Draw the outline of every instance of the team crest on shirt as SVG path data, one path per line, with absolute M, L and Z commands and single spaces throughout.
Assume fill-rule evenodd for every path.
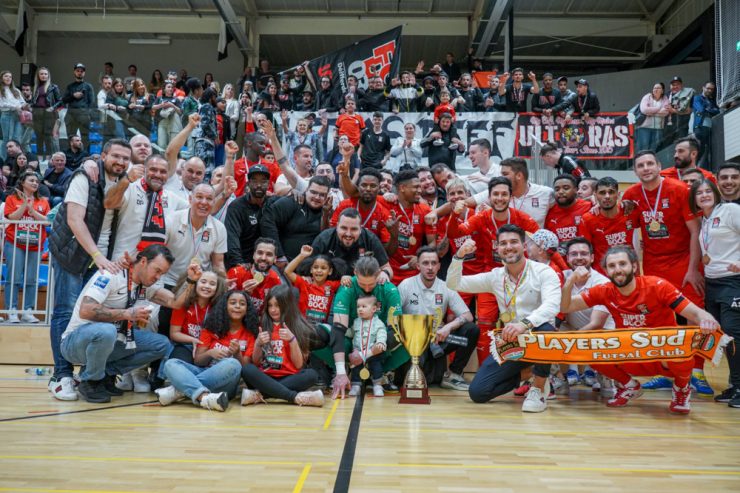
M 139 196 L 137 196 L 137 205 L 144 205 L 145 202 L 144 201 L 143 197 Z
M 531 199 L 532 207 L 538 208 L 539 206 L 539 199 L 537 198 L 533 198 Z
M 661 206 L 664 210 L 665 209 L 669 208 L 669 200 L 668 198 L 665 198 L 661 199 Z
M 644 315 L 650 313 L 646 304 L 638 304 L 636 308 Z
M 250 224 L 253 225 L 253 226 L 258 224 L 258 220 L 256 216 L 252 215 L 249 218 Z
M 633 225 L 632 220 L 626 220 L 625 226 L 628 231 L 633 229 Z
M 330 286 L 326 285 L 324 290 L 325 294 L 325 297 L 329 298 L 331 294 L 331 290 Z
M 576 226 L 580 225 L 581 221 L 581 216 L 575 216 L 574 221 Z
M 204 243 L 208 243 L 210 240 L 210 232 L 206 230 L 207 231 L 204 231 L 202 235 L 201 240 Z
M 712 229 L 716 228 L 720 226 L 720 217 L 715 217 L 712 222 L 711 227 Z
M 161 198 L 161 206 L 164 208 L 168 208 L 168 196 L 164 193 L 162 193 Z
M 414 225 L 419 224 L 419 220 L 420 220 L 418 216 L 414 215 L 413 219 L 413 223 Z
M 438 305 L 442 305 L 443 303 L 443 295 L 441 294 L 435 294 L 435 304 Z

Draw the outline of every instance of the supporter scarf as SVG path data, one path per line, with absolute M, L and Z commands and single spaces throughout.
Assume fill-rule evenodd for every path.
M 119 322 L 117 330 L 117 340 L 125 344 L 125 349 L 136 349 L 136 345 L 133 332 L 133 322 L 128 320 L 123 320 Z M 142 285 L 138 285 L 136 290 L 133 290 L 132 269 L 131 267 L 126 271 L 127 279 L 127 296 L 126 309 L 132 308 L 141 295 L 142 291 Z
M 719 331 L 704 335 L 697 326 L 673 327 L 592 331 L 536 332 L 519 335 L 518 340 L 510 342 L 503 341 L 499 332 L 492 333 L 491 354 L 499 364 L 512 360 L 543 363 L 596 364 L 602 363 L 657 362 L 689 359 L 697 355 L 709 360 L 715 365 L 719 363 L 724 352 L 724 348 L 733 338 Z
M 165 221 L 162 202 L 162 198 L 163 190 L 156 191 L 150 190 L 143 177 L 140 184 L 148 197 L 147 212 L 142 230 L 141 239 L 137 245 L 137 250 L 141 251 L 148 246 L 155 244 L 164 244 L 166 236 Z

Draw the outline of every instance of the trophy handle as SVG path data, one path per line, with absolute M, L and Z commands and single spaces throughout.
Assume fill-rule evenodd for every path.
M 430 332 L 429 337 L 429 343 L 435 339 L 436 335 L 436 331 L 440 326 L 443 320 L 443 313 L 441 307 L 436 307 L 434 315 L 433 328 Z
M 396 309 L 394 306 L 390 306 L 388 311 L 387 324 L 394 332 L 398 341 L 405 345 L 404 339 L 399 329 L 397 321 L 397 316 L 395 315 Z

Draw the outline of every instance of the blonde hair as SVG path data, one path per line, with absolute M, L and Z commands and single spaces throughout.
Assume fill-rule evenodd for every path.
M 49 69 L 43 66 L 37 69 L 35 75 L 33 92 L 34 90 L 34 95 L 39 87 L 39 75 L 40 71 L 44 70 L 47 72 L 48 76 L 47 80 L 44 84 L 44 91 L 48 93 L 49 86 L 51 85 L 51 75 Z

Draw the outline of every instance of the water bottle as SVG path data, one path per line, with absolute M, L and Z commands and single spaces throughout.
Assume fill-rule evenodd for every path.
M 47 376 L 51 374 L 52 373 L 51 368 L 47 367 L 32 367 L 27 369 L 26 368 L 25 373 L 32 375 L 39 376 Z

